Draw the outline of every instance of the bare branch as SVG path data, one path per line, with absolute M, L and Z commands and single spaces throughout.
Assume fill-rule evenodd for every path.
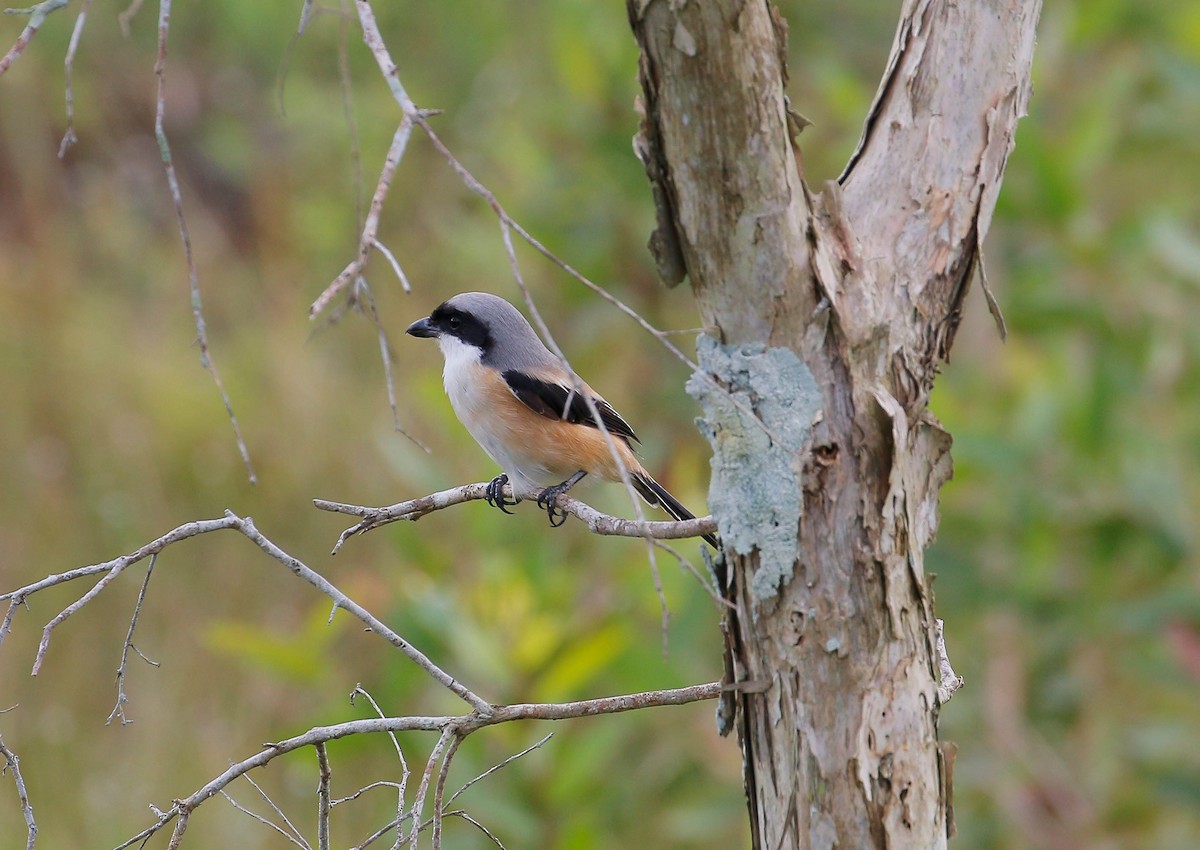
M 150 562 L 145 577 L 141 586 L 122 651 L 120 664 L 117 671 L 116 678 L 118 693 L 116 705 L 106 721 L 106 725 L 110 725 L 114 717 L 119 717 L 123 726 L 131 722 L 126 718 L 124 707 L 128 700 L 124 687 L 128 654 L 129 650 L 133 649 L 142 659 L 153 666 L 158 667 L 158 663 L 151 660 L 143 654 L 133 645 L 132 640 L 137 621 L 144 601 L 147 589 L 157 558 L 157 554 L 151 556 Z
M 131 24 L 143 5 L 144 0 L 131 0 L 126 9 L 118 14 L 118 22 L 121 30 L 124 37 L 129 38 L 131 35 Z
M 30 20 L 8 52 L 0 60 L 0 77 L 4 74 L 14 61 L 19 58 L 40 28 L 49 14 L 68 5 L 68 0 L 44 0 L 28 8 L 9 8 L 4 10 L 5 14 L 14 15 L 28 15 Z
M 188 275 L 192 310 L 202 366 L 210 373 L 225 406 L 242 460 L 251 484 L 257 484 L 257 479 L 231 401 L 210 353 L 205 321 L 203 316 L 197 270 L 192 251 L 190 236 L 184 213 L 182 198 L 165 128 L 165 95 L 167 47 L 172 0 L 160 0 L 158 28 L 158 51 L 155 67 L 157 81 L 155 133 L 167 178 L 182 242 Z
M 432 850 L 441 850 L 441 844 L 443 824 L 443 816 L 445 788 L 449 770 L 452 760 L 463 740 L 463 736 L 454 735 L 443 757 L 435 789 L 432 822 Z
M 317 754 L 319 780 L 318 791 L 318 819 L 317 832 L 318 850 L 329 850 L 330 846 L 329 833 L 329 822 L 332 803 L 330 798 L 331 770 L 325 745 L 322 741 L 314 746 Z
M 385 507 L 368 507 L 317 499 L 313 503 L 318 509 L 356 516 L 362 519 L 359 523 L 343 532 L 333 550 L 335 555 L 348 538 L 395 521 L 415 521 L 430 513 L 460 504 L 485 499 L 487 482 L 480 482 L 461 486 Z M 684 521 L 641 521 L 624 519 L 605 514 L 566 494 L 559 494 L 555 506 L 580 519 L 592 533 L 607 536 L 638 537 L 657 540 L 699 537 L 717 531 L 716 521 L 710 516 Z M 505 487 L 505 494 L 511 497 L 511 487 Z
M 314 302 L 309 311 L 310 319 L 320 313 L 340 293 L 344 290 L 364 272 L 371 248 L 375 245 L 380 215 L 395 172 L 404 154 L 413 126 L 412 117 L 406 113 L 401 119 L 386 156 L 383 168 L 366 217 L 356 256 Z
M 543 746 L 554 736 L 551 732 L 532 745 L 509 757 L 468 781 L 450 796 L 444 805 L 449 806 L 463 793 L 473 785 L 484 779 L 531 752 Z
M 364 277 L 360 276 L 355 281 L 353 301 L 362 307 L 376 330 L 380 351 L 380 356 L 383 367 L 388 400 L 393 420 L 393 428 L 427 454 L 431 454 L 431 449 L 401 425 L 392 369 L 393 352 L 384 324 L 380 317 L 372 292 Z
M 388 261 L 400 282 L 403 289 L 406 293 L 411 294 L 412 289 L 409 281 L 398 261 L 392 252 L 381 242 L 376 238 L 372 243 L 374 247 L 382 253 Z
M 73 71 L 74 61 L 92 0 L 83 0 L 70 40 L 64 63 L 65 98 L 66 106 L 66 129 L 59 149 L 58 156 L 60 160 L 64 158 L 68 150 L 77 140 L 74 130 L 74 102 Z
M 469 815 L 463 810 L 455 810 L 445 813 L 445 817 L 457 817 L 464 820 L 474 826 L 480 831 L 498 847 L 502 850 L 506 850 L 505 845 L 483 825 Z
M 409 837 L 410 850 L 416 850 L 422 812 L 434 769 L 440 759 L 450 745 L 452 740 L 458 740 L 458 730 L 452 721 L 443 727 L 438 740 L 430 754 L 417 789 L 416 796 L 409 815 L 412 819 L 412 825 Z M 399 831 L 392 850 L 399 850 L 402 842 L 402 837 Z
M 396 752 L 402 771 L 401 782 L 394 786 L 397 788 L 396 825 L 398 830 L 403 820 L 406 801 L 407 784 L 410 776 L 409 766 L 397 739 L 394 733 L 387 732 Z M 378 716 L 382 718 L 384 714 L 371 694 L 364 689 L 361 684 L 357 684 L 350 696 L 350 701 L 353 706 L 356 694 L 361 694 L 368 700 Z
M 284 837 L 291 843 L 305 850 L 312 850 L 306 843 L 299 841 L 296 837 L 273 822 L 237 802 L 228 792 L 222 790 L 220 793 L 236 810 L 269 827 Z M 272 802 L 272 806 L 278 812 L 278 808 Z M 259 793 L 262 794 L 260 787 Z
M 283 811 L 251 776 L 245 775 L 245 779 L 259 794 L 263 799 L 279 817 L 291 832 L 279 831 L 294 837 L 294 842 L 306 850 L 313 850 L 301 833 Z
M 99 573 L 107 573 L 92 589 L 56 617 L 45 627 L 34 665 L 34 674 L 40 669 L 53 629 L 93 598 L 127 567 L 166 548 L 170 544 L 208 532 L 225 529 L 236 530 L 253 542 L 266 553 L 330 598 L 336 606 L 350 613 L 405 654 L 433 678 L 483 714 L 490 712 L 490 705 L 435 664 L 430 659 L 360 605 L 351 599 L 321 575 L 283 550 L 259 532 L 250 517 L 243 518 L 227 511 L 223 519 L 196 521 L 182 525 L 133 553 L 102 564 L 84 567 L 62 574 L 52 576 L 17 590 L 0 595 L 0 601 L 10 600 L 9 611 L 0 627 L 0 639 L 9 628 L 15 608 L 33 593 L 50 586 Z
M 2 738 L 0 738 L 0 755 L 4 760 L 4 767 L 0 769 L 0 773 L 11 771 L 17 790 L 18 798 L 27 828 L 26 850 L 34 850 L 38 828 L 28 796 L 25 784 L 19 768 L 20 758 L 5 745 Z
M 159 812 L 157 822 L 114 849 L 120 850 L 142 841 L 160 831 L 173 821 L 177 821 L 172 841 L 186 829 L 186 818 L 200 805 L 223 790 L 233 781 L 289 752 L 355 735 L 407 731 L 436 731 L 440 733 L 439 744 L 429 762 L 412 813 L 420 812 L 436 760 L 444 754 L 452 736 L 464 737 L 486 727 L 523 720 L 553 721 L 612 714 L 648 708 L 684 704 L 715 699 L 721 691 L 721 682 L 711 682 L 682 688 L 651 691 L 563 703 L 538 703 L 492 706 L 488 712 L 473 711 L 464 715 L 387 717 L 362 719 L 313 728 L 302 734 L 282 741 L 267 744 L 256 754 L 235 764 L 187 797 L 176 800 L 170 809 Z

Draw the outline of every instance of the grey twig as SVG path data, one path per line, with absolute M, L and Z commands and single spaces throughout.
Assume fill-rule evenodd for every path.
M 435 790 L 434 799 L 432 830 L 432 850 L 441 850 L 443 823 L 443 815 L 446 783 L 453 758 L 464 737 L 455 734 L 451 740 L 442 759 Z
M 208 371 L 224 403 L 241 457 L 250 482 L 255 485 L 257 479 L 232 404 L 210 352 L 205 321 L 203 315 L 197 269 L 195 263 L 179 185 L 165 128 L 165 97 L 167 49 L 171 6 L 171 0 L 160 0 L 158 27 L 158 51 L 154 70 L 157 80 L 155 134 L 173 202 L 183 247 L 188 276 L 192 310 L 202 366 Z
M 68 5 L 68 0 L 45 0 L 28 8 L 8 8 L 4 10 L 5 14 L 14 15 L 29 15 L 29 21 L 13 45 L 5 55 L 0 58 L 0 77 L 4 74 L 14 61 L 19 58 L 40 28 L 49 14 Z
M 144 0 L 131 0 L 126 9 L 118 14 L 118 22 L 121 30 L 124 37 L 129 38 L 131 34 L 131 24 L 143 5 Z
M 311 850 L 306 843 L 299 842 L 296 837 L 272 821 L 253 811 L 239 803 L 225 790 L 218 792 L 238 811 L 269 827 L 284 837 L 291 843 L 305 850 Z
M 415 521 L 430 513 L 460 504 L 485 498 L 487 482 L 464 485 L 385 507 L 369 507 L 318 499 L 313 504 L 319 509 L 359 517 L 360 522 L 341 533 L 333 551 L 335 555 L 350 537 L 396 521 Z M 557 496 L 556 506 L 581 520 L 591 532 L 599 535 L 646 538 L 658 540 L 699 537 L 717 531 L 716 521 L 710 516 L 683 521 L 643 521 L 624 519 L 605 514 L 566 494 Z M 505 487 L 505 495 L 511 495 L 511 487 Z
M 287 830 L 277 827 L 276 829 L 293 840 L 299 846 L 307 850 L 313 850 L 301 833 L 283 811 L 248 773 L 244 778 L 259 794 L 286 826 Z
M 545 744 L 553 737 L 553 733 L 549 733 L 536 743 L 509 757 L 468 781 L 450 796 L 444 805 L 448 806 L 471 786 L 475 784 Z
M 83 0 L 69 43 L 64 62 L 64 76 L 66 111 L 66 128 L 64 136 L 60 144 L 58 155 L 59 159 L 63 159 L 69 148 L 78 140 L 74 131 L 74 104 L 73 71 L 74 62 L 92 0 Z
M 331 770 L 326 749 L 326 745 L 322 742 L 315 745 L 317 757 L 319 782 L 318 789 L 318 815 L 317 834 L 318 850 L 329 850 L 330 846 L 329 831 L 329 823 L 331 807 Z
M 505 846 L 500 840 L 478 821 L 469 815 L 463 810 L 455 810 L 445 813 L 444 817 L 457 817 L 464 820 L 479 830 L 498 847 L 502 850 L 506 850 Z
M 0 774 L 6 771 L 11 772 L 17 789 L 18 799 L 27 828 L 26 850 L 34 850 L 38 829 L 23 778 L 19 768 L 20 758 L 5 745 L 2 738 L 0 738 L 0 754 L 4 761 L 4 767 L 0 769 Z
M 401 781 L 395 785 L 397 789 L 396 824 L 398 830 L 403 820 L 406 801 L 407 784 L 410 776 L 410 770 L 402 749 L 394 733 L 387 732 L 396 752 L 401 768 Z M 364 689 L 361 684 L 357 684 L 350 696 L 351 704 L 353 704 L 355 696 L 360 694 L 368 700 L 378 716 L 382 719 L 385 715 L 371 694 Z
M 126 718 L 124 707 L 128 701 L 124 688 L 128 655 L 130 648 L 144 660 L 155 667 L 161 666 L 156 662 L 152 661 L 139 651 L 133 644 L 133 635 L 157 558 L 157 553 L 151 556 L 145 577 L 142 583 L 121 654 L 121 659 L 116 676 L 116 680 L 118 692 L 116 705 L 105 722 L 109 726 L 115 717 L 119 717 L 122 725 L 128 725 L 131 721 Z
M 406 113 L 402 117 L 387 153 L 382 171 L 370 204 L 355 257 L 313 303 L 309 311 L 310 318 L 319 314 L 336 296 L 347 288 L 365 269 L 370 252 L 375 243 L 382 208 L 397 168 L 403 156 L 412 131 L 413 124 L 412 117 Z
M 434 770 L 453 740 L 456 742 L 460 733 L 454 721 L 450 721 L 442 727 L 440 736 L 429 757 L 422 775 L 410 813 L 412 820 L 412 826 L 409 838 L 410 850 L 417 850 L 417 845 L 420 823 L 425 801 Z M 401 843 L 401 836 L 398 829 L 396 842 L 393 846 L 394 850 L 399 850 Z

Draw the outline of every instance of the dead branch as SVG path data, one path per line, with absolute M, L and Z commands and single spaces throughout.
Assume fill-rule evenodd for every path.
M 490 705 L 442 669 L 421 652 L 321 575 L 283 550 L 259 532 L 250 517 L 242 518 L 228 510 L 223 518 L 190 522 L 180 526 L 132 553 L 101 564 L 87 566 L 46 578 L 16 590 L 0 594 L 0 602 L 9 600 L 9 608 L 0 626 L 0 641 L 7 632 L 17 609 L 29 596 L 48 587 L 102 573 L 102 578 L 86 593 L 49 622 L 44 628 L 33 669 L 35 675 L 41 667 L 54 629 L 98 594 L 127 567 L 160 552 L 171 544 L 205 533 L 228 529 L 237 531 L 249 539 L 270 556 L 331 599 L 335 609 L 341 608 L 359 619 L 373 632 L 380 635 L 412 660 L 435 680 L 483 714 L 490 711 Z
M 237 446 L 250 482 L 256 485 L 257 479 L 232 404 L 210 352 L 205 321 L 202 310 L 198 274 L 194 258 L 179 185 L 165 128 L 165 98 L 167 49 L 172 0 L 160 0 L 160 10 L 158 22 L 158 51 L 155 66 L 155 75 L 157 79 L 156 102 L 155 135 L 166 174 L 182 242 L 189 281 L 190 298 L 202 366 L 208 371 L 224 403 L 234 434 Z
M 128 725 L 131 721 L 127 719 L 124 708 L 128 701 L 124 688 L 129 649 L 131 649 L 151 666 L 158 667 L 159 664 L 146 657 L 133 643 L 133 635 L 153 572 L 157 558 L 156 554 L 151 556 L 145 577 L 141 586 L 122 651 L 120 663 L 116 675 L 116 680 L 118 691 L 116 705 L 106 721 L 106 725 L 110 725 L 115 717 L 119 717 L 122 725 Z
M 463 738 L 482 728 L 522 720 L 561 720 L 619 713 L 653 707 L 679 705 L 716 698 L 721 688 L 719 681 L 681 688 L 652 691 L 564 703 L 539 703 L 492 706 L 487 713 L 476 710 L 464 715 L 368 718 L 313 728 L 298 736 L 265 745 L 258 753 L 232 765 L 228 769 L 188 796 L 175 801 L 171 808 L 161 812 L 157 822 L 113 849 L 120 850 L 146 840 L 175 821 L 174 835 L 182 835 L 188 816 L 205 801 L 222 791 L 234 780 L 286 753 L 354 735 L 406 731 L 436 731 L 440 733 L 439 744 L 427 765 L 434 765 L 454 737 Z M 420 790 L 412 812 L 419 812 L 424 802 L 424 795 Z M 427 766 L 422 783 L 427 789 L 432 777 L 432 767 Z
M 0 754 L 3 758 L 4 765 L 0 770 L 0 775 L 8 770 L 12 774 L 17 790 L 18 798 L 27 828 L 27 837 L 26 846 L 27 850 L 34 850 L 38 829 L 22 775 L 19 768 L 20 758 L 5 745 L 2 738 L 0 738 Z

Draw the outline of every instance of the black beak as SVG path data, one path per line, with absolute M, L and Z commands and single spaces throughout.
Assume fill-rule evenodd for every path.
M 437 330 L 428 317 L 425 317 L 415 322 L 407 328 L 406 333 L 415 337 L 424 338 L 433 338 L 439 335 Z

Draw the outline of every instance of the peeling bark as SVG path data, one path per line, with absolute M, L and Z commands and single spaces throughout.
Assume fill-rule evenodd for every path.
M 950 831 L 950 760 L 937 738 L 938 685 L 933 606 L 922 558 L 936 531 L 938 491 L 951 474 L 950 437 L 925 408 L 939 364 L 947 358 L 990 220 L 1019 117 L 1025 112 L 1039 0 L 955 4 L 941 0 L 906 0 L 886 70 L 859 145 L 840 180 L 813 192 L 805 183 L 784 94 L 786 26 L 764 0 L 628 0 L 629 17 L 639 46 L 644 121 L 637 145 L 653 187 L 659 217 L 652 245 L 665 280 L 689 279 L 704 320 L 718 335 L 701 346 L 701 365 L 761 415 L 755 423 L 694 381 L 715 455 L 711 506 L 725 542 L 738 612 L 731 629 L 752 836 L 755 848 L 943 848 Z M 763 394 L 781 374 L 795 392 Z

